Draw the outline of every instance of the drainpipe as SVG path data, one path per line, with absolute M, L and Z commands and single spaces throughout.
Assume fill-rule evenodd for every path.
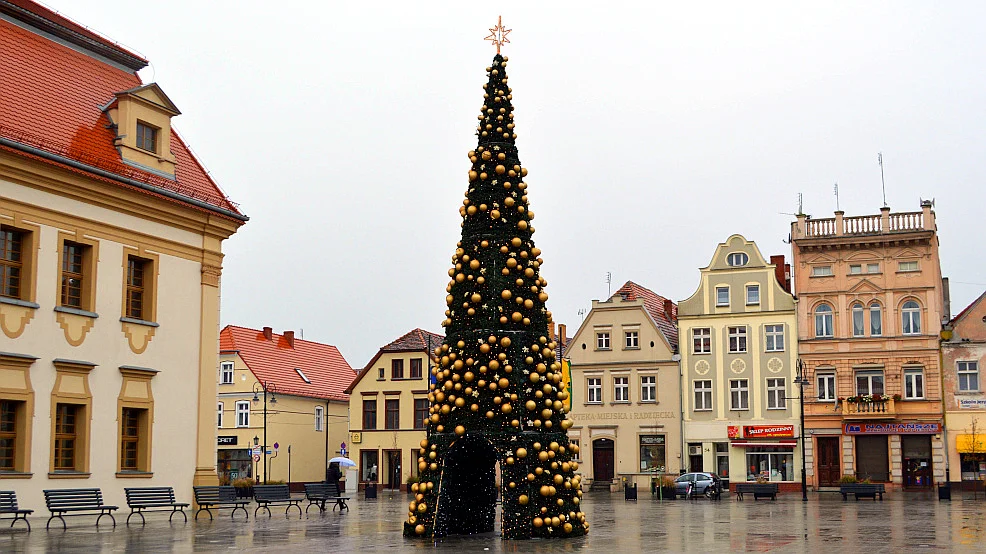
M 686 447 L 684 429 L 683 393 L 682 387 L 684 386 L 683 371 L 681 363 L 681 356 L 676 345 L 671 359 L 678 364 L 679 374 L 679 412 L 680 434 L 680 452 L 679 456 L 680 460 L 680 469 L 685 470 L 685 459 Z
M 329 428 L 328 424 L 329 420 L 329 408 L 330 402 L 327 398 L 324 405 L 326 405 L 323 417 L 324 418 L 323 427 L 325 434 L 325 460 L 323 466 L 323 471 L 327 477 L 328 462 L 329 458 Z M 340 496 L 345 491 L 340 491 Z
M 939 367 L 940 389 L 942 408 L 942 433 L 945 467 L 945 482 L 950 485 L 950 455 L 947 430 L 946 399 L 945 393 L 943 349 L 945 343 L 951 340 L 953 336 L 953 329 L 950 321 L 943 321 L 942 328 L 939 334 Z

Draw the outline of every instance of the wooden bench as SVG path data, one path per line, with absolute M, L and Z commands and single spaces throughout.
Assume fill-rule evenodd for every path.
M 30 523 L 27 519 L 27 515 L 33 514 L 33 510 L 27 509 L 19 509 L 15 491 L 0 491 L 0 514 L 14 514 L 10 528 L 19 520 L 23 520 L 27 525 L 29 532 L 31 529 Z
M 214 519 L 210 508 L 215 508 L 218 510 L 224 507 L 232 506 L 231 518 L 234 518 L 237 509 L 243 509 L 245 515 L 248 520 L 249 513 L 245 507 L 249 502 L 249 500 L 242 500 L 237 497 L 235 488 L 231 486 L 193 486 L 195 502 L 199 507 L 195 514 L 196 521 L 200 512 L 205 511 L 209 514 L 210 520 Z
M 176 502 L 174 490 L 172 487 L 143 487 L 139 488 L 125 488 L 126 502 L 131 511 L 126 520 L 128 526 L 130 519 L 135 514 L 141 516 L 142 524 L 147 524 L 143 514 L 147 511 L 167 511 L 170 507 L 169 523 L 176 513 L 180 513 L 187 523 L 187 516 L 183 510 L 190 504 Z
M 743 500 L 743 494 L 753 494 L 755 501 L 761 498 L 770 498 L 775 501 L 779 488 L 777 483 L 758 483 L 748 482 L 746 483 L 736 483 L 734 487 L 734 492 L 739 500 Z
M 866 483 L 848 483 L 840 485 L 840 491 L 844 501 L 848 500 L 848 495 L 852 493 L 857 501 L 862 497 L 872 498 L 875 502 L 878 496 L 881 502 L 885 491 L 885 484 L 881 483 L 872 484 Z
M 265 509 L 270 517 L 272 516 L 269 506 L 272 504 L 286 504 L 285 512 L 286 516 L 291 506 L 296 507 L 301 515 L 302 511 L 300 507 L 301 498 L 292 498 L 287 484 L 281 485 L 255 485 L 253 490 L 254 492 L 254 499 L 258 505 L 255 511 L 255 518 L 260 509 Z
M 94 512 L 99 512 L 96 522 L 97 528 L 102 517 L 110 516 L 115 528 L 116 522 L 112 512 L 119 508 L 116 506 L 104 504 L 100 488 L 89 488 L 87 489 L 48 489 L 43 491 L 47 507 L 51 514 L 45 528 L 48 529 L 52 520 L 57 518 L 63 522 L 63 530 L 67 528 L 63 515 L 90 515 Z

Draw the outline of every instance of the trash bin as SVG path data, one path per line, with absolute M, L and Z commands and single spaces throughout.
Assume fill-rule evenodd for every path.
M 637 501 L 637 486 L 634 482 L 634 484 L 625 484 L 625 501 L 631 501 L 629 500 Z
M 944 483 L 938 485 L 938 497 L 939 501 L 944 500 L 951 500 L 951 483 Z
M 375 483 L 369 482 L 371 483 L 366 483 L 364 491 L 365 493 L 365 499 L 373 499 L 377 498 L 377 489 Z

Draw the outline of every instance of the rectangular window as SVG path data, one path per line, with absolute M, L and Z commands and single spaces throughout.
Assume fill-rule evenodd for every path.
M 711 352 L 711 330 L 708 328 L 702 328 L 698 329 L 693 329 L 693 353 L 698 354 L 706 354 Z
M 223 418 L 224 406 L 222 402 L 217 402 L 217 427 L 222 429 L 223 425 Z
M 247 401 L 238 401 L 236 404 L 236 427 L 250 427 L 250 403 Z
M 820 401 L 835 401 L 837 397 L 836 394 L 836 377 L 834 373 L 818 373 L 816 377 L 817 389 L 817 399 Z
M 418 358 L 410 359 L 409 375 L 410 379 L 422 379 L 422 359 Z
M 830 276 L 834 275 L 833 274 L 832 267 L 827 265 L 825 266 L 816 266 L 812 267 L 812 277 Z
M 324 429 L 324 407 L 320 406 L 316 406 L 314 409 L 315 427 L 315 432 L 322 432 Z
M 145 123 L 138 121 L 137 124 L 137 148 L 154 153 L 158 152 L 156 148 L 157 129 Z
M 56 407 L 56 415 L 54 445 L 54 471 L 76 471 L 77 421 L 77 416 L 81 408 L 77 405 L 58 403 Z
M 656 376 L 643 376 L 639 379 L 641 380 L 641 402 L 656 402 Z
M 977 361 L 957 361 L 958 389 L 961 392 L 979 392 L 979 374 Z
M 716 287 L 716 306 L 722 307 L 723 306 L 729 306 L 730 303 L 729 298 L 729 288 L 724 286 L 722 287 Z
M 378 475 L 378 450 L 361 450 L 360 454 L 361 462 L 361 471 L 362 481 L 368 481 L 373 482 L 377 481 Z
M 882 336 L 882 312 L 880 304 L 873 303 L 870 307 L 870 318 L 871 336 Z
M 0 471 L 15 471 L 16 467 L 17 419 L 17 401 L 0 401 Z
M 625 348 L 630 349 L 634 349 L 639 348 L 639 331 L 625 331 Z
M 362 428 L 365 430 L 374 430 L 377 426 L 376 420 L 377 410 L 377 404 L 376 400 L 369 400 L 363 399 L 363 418 L 362 416 L 363 423 Z
M 221 362 L 221 384 L 232 384 L 234 381 L 234 362 L 227 362 L 223 361 L 225 362 Z
M 924 391 L 923 370 L 916 368 L 904 369 L 904 382 L 905 384 L 904 399 L 924 399 Z
M 694 385 L 695 411 L 712 411 L 712 380 L 695 380 Z
M 664 435 L 641 435 L 639 438 L 640 456 L 640 471 L 666 471 L 665 445 L 666 441 Z
M 746 305 L 756 305 L 760 304 L 760 294 L 759 285 L 746 285 Z
M 790 447 L 766 446 L 752 446 L 746 448 L 747 481 L 765 480 L 770 482 L 789 481 L 795 481 L 794 466 L 794 449 Z
M 629 402 L 629 377 L 614 377 L 614 402 Z
M 850 270 L 850 274 L 861 274 L 863 273 L 862 269 L 862 265 L 858 264 L 852 264 L 849 266 Z
M 14 229 L 0 226 L 0 296 L 17 299 L 22 299 L 22 290 L 21 286 L 24 269 L 23 247 L 24 243 L 24 233 Z
M 771 379 L 767 379 L 767 409 L 786 409 L 786 383 L 784 378 L 773 378 Z
M 877 394 L 884 394 L 884 375 L 882 370 L 866 370 L 862 371 L 857 371 L 855 375 L 856 385 L 856 394 L 861 396 Z
M 426 399 L 414 399 L 414 429 L 426 429 L 430 416 L 429 412 L 430 406 L 430 402 Z
M 898 265 L 898 271 L 903 272 L 913 272 L 919 270 L 918 261 L 901 261 Z
M 735 379 L 730 381 L 730 410 L 749 410 L 749 394 L 748 379 Z
M 404 379 L 404 368 L 403 359 L 393 359 L 392 362 L 392 373 L 391 380 Z
M 777 352 L 784 351 L 785 347 L 784 334 L 784 325 L 765 325 L 765 343 L 767 352 Z
M 140 424 L 141 414 L 144 410 L 129 408 L 123 408 L 121 411 L 121 454 L 120 465 L 121 471 L 137 471 L 141 469 L 139 464 Z
M 385 429 L 392 430 L 396 430 L 400 428 L 399 421 L 400 410 L 399 407 L 400 403 L 399 399 L 385 399 Z
M 88 247 L 84 245 L 64 240 L 62 254 L 61 291 L 60 306 L 83 309 L 83 288 L 86 277 L 85 272 L 85 257 Z
M 867 267 L 866 272 L 869 273 L 878 273 L 880 272 L 880 268 L 879 263 L 868 263 L 866 267 Z
M 145 272 L 147 277 L 151 277 L 151 261 L 134 256 L 128 256 L 127 263 L 126 306 L 126 317 L 141 320 L 151 320 L 152 316 L 146 308 L 149 304 L 149 291 L 146 285 L 150 284 L 150 279 L 145 279 Z
M 729 351 L 731 353 L 743 353 L 747 352 L 747 330 L 746 326 L 738 326 L 734 327 L 728 327 Z
M 865 327 L 864 322 L 864 310 L 862 304 L 856 304 L 851 308 L 852 320 L 853 336 L 864 336 L 864 331 Z
M 602 403 L 601 389 L 602 391 L 601 383 L 601 379 L 597 378 L 587 378 L 587 402 L 590 403 L 597 404 Z
M 378 380 L 385 380 L 385 369 L 381 367 L 382 368 L 378 368 Z
M 596 334 L 597 342 L 597 349 L 602 350 L 610 349 L 610 332 L 600 332 Z

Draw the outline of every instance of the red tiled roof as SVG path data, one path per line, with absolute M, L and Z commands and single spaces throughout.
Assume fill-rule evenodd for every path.
M 625 300 L 632 301 L 640 299 L 644 301 L 644 306 L 673 349 L 678 346 L 677 314 L 677 304 L 671 301 L 671 314 L 665 312 L 665 303 L 667 299 L 631 281 L 627 281 L 615 294 L 619 294 Z
M 163 197 L 189 206 L 198 201 L 243 218 L 237 207 L 228 199 L 195 158 L 177 132 L 172 133 L 171 149 L 176 158 L 175 180 L 125 165 L 114 145 L 115 132 L 107 127 L 110 123 L 102 108 L 116 99 L 115 94 L 142 85 L 137 75 L 24 29 L 4 20 L 0 21 L 0 138 L 127 179 L 135 180 L 193 201 L 190 205 L 173 198 Z M 35 158 L 63 167 L 67 166 L 39 156 Z M 72 168 L 99 179 L 95 172 Z
M 390 343 L 382 347 L 358 374 L 352 382 L 346 389 L 346 393 L 350 394 L 362 379 L 372 368 L 381 355 L 387 352 L 413 352 L 420 351 L 432 357 L 432 352 L 428 351 L 429 345 L 432 351 L 444 342 L 444 336 L 421 329 L 416 328 Z
M 308 341 L 295 338 L 293 349 L 283 335 L 273 334 L 271 340 L 267 340 L 262 331 L 229 325 L 220 332 L 220 352 L 236 352 L 258 380 L 273 382 L 280 393 L 348 402 L 348 396 L 344 391 L 357 374 L 335 346 Z M 301 370 L 312 383 L 306 383 L 295 369 Z
M 386 352 L 427 350 L 430 343 L 431 351 L 441 345 L 444 339 L 443 335 L 432 333 L 418 328 L 411 331 L 387 345 L 382 347 L 381 350 Z

